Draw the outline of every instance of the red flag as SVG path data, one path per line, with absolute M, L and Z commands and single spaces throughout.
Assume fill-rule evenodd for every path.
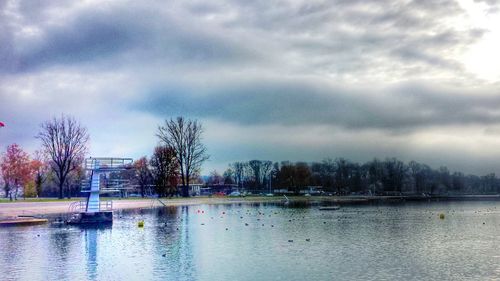
M 0 127 L 4 127 L 6 125 L 4 123 L 0 122 Z

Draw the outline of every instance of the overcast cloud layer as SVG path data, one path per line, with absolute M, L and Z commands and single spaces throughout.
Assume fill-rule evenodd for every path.
M 284 1 L 235 1 L 202 1 L 46 1 L 0 1 L 0 120 L 7 125 L 0 129 L 0 143 L 2 148 L 15 141 L 31 152 L 40 146 L 35 138 L 39 124 L 48 118 L 64 113 L 77 117 L 91 132 L 91 156 L 130 156 L 135 158 L 151 154 L 156 143 L 156 128 L 164 119 L 180 115 L 201 120 L 205 128 L 205 139 L 211 158 L 204 168 L 205 173 L 215 168 L 221 171 L 232 161 L 255 159 L 320 161 L 325 157 L 343 157 L 356 161 L 366 161 L 374 158 L 397 157 L 406 161 L 414 159 L 434 166 L 447 165 L 453 170 L 477 173 L 500 172 L 500 72 L 498 52 L 493 50 L 500 45 L 499 0 L 442 0 L 394 1 L 390 0 Z

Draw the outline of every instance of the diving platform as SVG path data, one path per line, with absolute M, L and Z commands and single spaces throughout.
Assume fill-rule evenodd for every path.
M 99 194 L 117 192 L 127 189 L 129 185 L 129 181 L 121 179 L 110 179 L 107 177 L 112 173 L 134 168 L 132 167 L 133 160 L 130 158 L 91 158 L 85 159 L 84 167 L 88 178 L 82 181 L 81 186 L 81 192 L 88 193 L 87 200 L 70 203 L 69 212 L 73 214 L 67 222 L 71 224 L 108 223 L 112 223 L 113 213 L 112 201 L 101 201 Z

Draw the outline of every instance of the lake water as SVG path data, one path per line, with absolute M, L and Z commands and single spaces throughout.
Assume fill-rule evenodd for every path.
M 70 226 L 43 225 L 39 226 L 0 228 L 0 280 L 262 280 L 500 280 L 500 201 L 485 202 L 440 202 L 344 206 L 339 211 L 320 211 L 317 206 L 295 208 L 269 204 L 245 205 L 206 205 L 120 212 L 116 212 L 112 228 L 82 228 Z M 139 220 L 145 220 L 144 228 L 136 227 Z M 439 213 L 445 213 L 445 219 L 439 219 Z

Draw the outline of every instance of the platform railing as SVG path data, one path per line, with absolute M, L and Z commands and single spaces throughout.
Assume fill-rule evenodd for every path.
M 87 205 L 87 201 L 76 201 L 71 203 L 68 208 L 70 214 L 71 213 L 76 213 L 85 212 L 86 210 Z M 108 200 L 104 201 L 100 201 L 99 204 L 99 211 L 112 211 L 113 209 L 113 201 L 111 200 Z
M 70 204 L 68 209 L 70 213 L 74 213 L 87 211 L 86 210 L 86 201 L 75 201 Z
M 122 190 L 131 189 L 130 184 L 130 180 L 118 179 L 109 179 L 105 180 L 103 185 L 100 186 L 100 191 L 104 192 L 117 191 Z M 87 179 L 81 181 L 81 192 L 90 192 L 91 190 L 91 180 Z
M 120 170 L 132 168 L 133 159 L 129 158 L 88 158 L 86 159 L 85 160 L 85 169 L 90 170 Z

